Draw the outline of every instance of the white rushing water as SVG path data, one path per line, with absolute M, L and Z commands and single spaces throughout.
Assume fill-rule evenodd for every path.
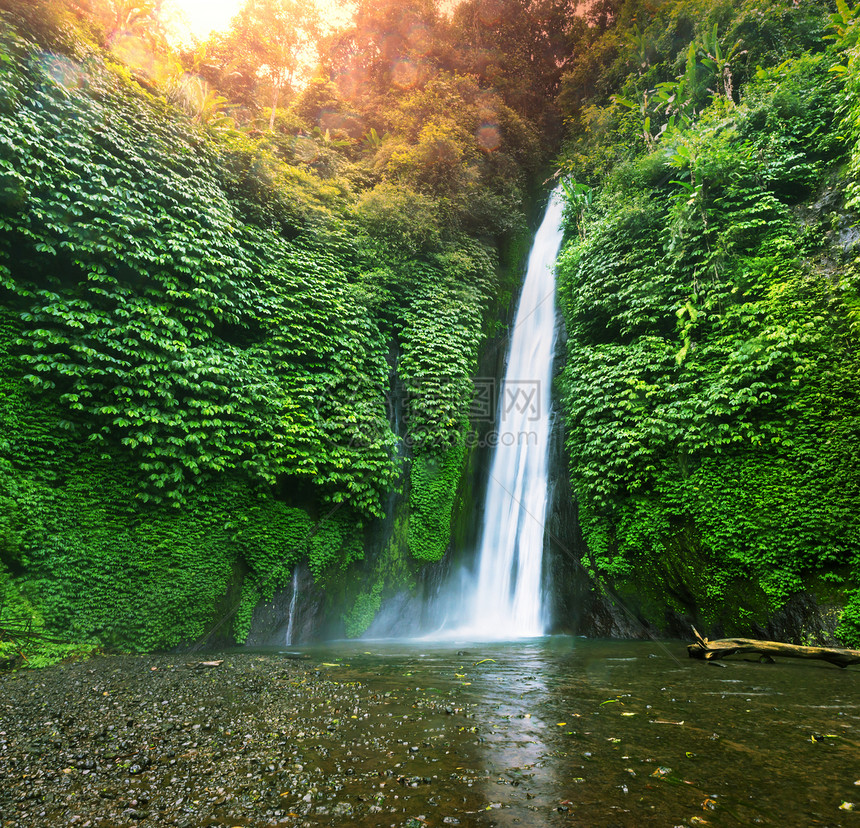
M 548 482 L 548 463 L 550 428 L 550 399 L 556 331 L 554 266 L 562 240 L 562 197 L 554 192 L 533 244 L 511 336 L 505 379 L 500 392 L 494 430 L 497 439 L 491 462 L 484 509 L 484 521 L 472 591 L 461 607 L 466 617 L 451 633 L 482 640 L 501 640 L 544 635 L 546 625 L 541 578 Z
M 285 645 L 289 645 L 293 644 L 295 612 L 298 589 L 298 566 L 294 566 L 292 581 L 292 591 L 288 613 L 288 623 L 285 638 Z

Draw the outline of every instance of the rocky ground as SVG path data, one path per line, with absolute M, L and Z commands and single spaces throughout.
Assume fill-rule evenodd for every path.
M 737 658 L 714 665 L 687 659 L 682 642 L 605 642 L 555 638 L 537 642 L 474 645 L 461 652 L 453 644 L 334 642 L 300 652 L 240 651 L 211 656 L 219 665 L 205 666 L 200 655 L 114 656 L 45 669 L 0 672 L 0 828 L 131 828 L 261 828 L 265 826 L 387 828 L 521 828 L 622 828 L 759 825 L 786 828 L 857 826 L 860 709 L 856 668 L 786 660 L 771 665 Z
M 468 738 L 474 738 L 469 704 L 457 704 L 449 693 L 381 692 L 350 678 L 343 665 L 288 659 L 276 655 L 228 654 L 218 667 L 207 667 L 181 656 L 108 657 L 42 670 L 0 674 L 0 827 L 9 828 L 68 826 L 112 828 L 121 826 L 199 828 L 204 826 L 359 825 L 410 826 L 477 823 L 486 800 L 471 792 Z

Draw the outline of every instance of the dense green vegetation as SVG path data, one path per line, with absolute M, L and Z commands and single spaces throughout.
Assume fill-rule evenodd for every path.
M 386 596 L 415 584 L 417 571 L 443 558 L 462 508 L 464 476 L 472 465 L 469 411 L 482 345 L 499 330 L 517 288 L 530 215 L 553 158 L 566 193 L 568 241 L 557 268 L 568 355 L 558 381 L 573 485 L 588 551 L 582 561 L 597 590 L 618 596 L 659 629 L 670 610 L 727 633 L 757 631 L 803 589 L 838 615 L 841 641 L 860 645 L 858 295 L 855 213 L 860 197 L 860 14 L 842 3 L 718 0 L 606 0 L 580 7 L 572 0 L 464 0 L 445 15 L 434 0 L 359 2 L 351 23 L 335 32 L 308 6 L 288 0 L 248 0 L 229 30 L 178 50 L 169 44 L 160 3 L 108 0 L 0 0 L 0 583 L 3 618 L 23 618 L 63 641 L 33 655 L 36 664 L 88 647 L 163 649 L 209 636 L 244 641 L 256 604 L 288 584 L 296 566 L 307 567 L 349 636 L 363 633 Z
M 513 240 L 524 235 L 526 190 L 542 156 L 533 124 L 456 65 L 424 67 L 421 86 L 381 87 L 374 75 L 344 90 L 322 76 L 296 94 L 285 76 L 255 72 L 285 44 L 262 41 L 265 17 L 245 16 L 229 35 L 183 57 L 172 53 L 159 30 L 155 6 L 118 31 L 117 3 L 6 2 L 0 34 L 0 287 L 3 375 L 0 452 L 0 560 L 7 617 L 29 618 L 71 641 L 127 649 L 168 647 L 212 633 L 244 639 L 255 603 L 286 583 L 300 562 L 345 605 L 347 632 L 360 634 L 384 593 L 409 582 L 417 563 L 439 560 L 447 548 L 478 349 L 515 286 L 517 262 L 502 262 Z M 407 497 L 406 526 L 364 577 L 344 572 L 365 554 L 365 528 L 383 515 L 392 489 Z M 206 55 L 210 74 L 231 48 L 245 58 L 246 83 L 229 115 L 218 89 L 180 72 Z M 386 33 L 362 17 L 353 35 L 380 40 Z M 266 77 L 290 106 L 270 110 Z M 395 403 L 404 409 L 398 435 L 387 416 Z M 331 58 L 345 66 L 352 58 L 332 47 Z
M 570 336 L 562 386 L 574 486 L 589 552 L 584 561 L 594 578 L 629 596 L 646 618 L 660 626 L 667 607 L 731 634 L 759 628 L 794 594 L 808 587 L 822 602 L 846 606 L 838 634 L 845 643 L 860 644 L 860 524 L 858 520 L 860 409 L 858 394 L 856 233 L 851 229 L 856 181 L 855 14 L 842 5 L 834 17 L 815 3 L 662 3 L 656 12 L 622 20 L 604 46 L 609 59 L 595 85 L 604 93 L 570 112 L 576 127 L 562 160 L 578 184 L 569 186 L 568 217 L 572 238 L 559 263 L 562 308 Z

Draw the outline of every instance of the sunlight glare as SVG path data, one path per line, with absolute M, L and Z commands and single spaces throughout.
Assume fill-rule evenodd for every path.
M 187 21 L 187 29 L 197 38 L 204 41 L 212 31 L 225 31 L 229 26 L 230 22 L 240 8 L 242 0 L 172 0 L 172 4 Z
M 190 33 L 199 40 L 204 40 L 214 31 L 226 31 L 231 21 L 243 4 L 243 0 L 170 0 L 170 4 L 179 14 L 182 19 L 178 26 L 180 30 Z M 336 27 L 344 25 L 353 12 L 353 3 L 334 0 L 317 0 L 316 4 L 329 27 Z

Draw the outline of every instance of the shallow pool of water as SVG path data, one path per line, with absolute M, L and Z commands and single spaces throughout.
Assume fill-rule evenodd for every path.
M 317 663 L 332 680 L 358 682 L 384 697 L 403 748 L 384 756 L 373 755 L 360 721 L 337 733 L 360 775 L 374 768 L 397 778 L 415 813 L 426 824 L 567 825 L 596 826 L 681 825 L 860 826 L 860 669 L 840 669 L 824 663 L 783 660 L 771 665 L 736 657 L 716 665 L 688 659 L 682 642 L 622 642 L 553 637 L 524 642 L 492 643 L 409 641 L 339 642 L 291 651 Z M 402 825 L 392 814 L 354 815 L 350 825 Z

